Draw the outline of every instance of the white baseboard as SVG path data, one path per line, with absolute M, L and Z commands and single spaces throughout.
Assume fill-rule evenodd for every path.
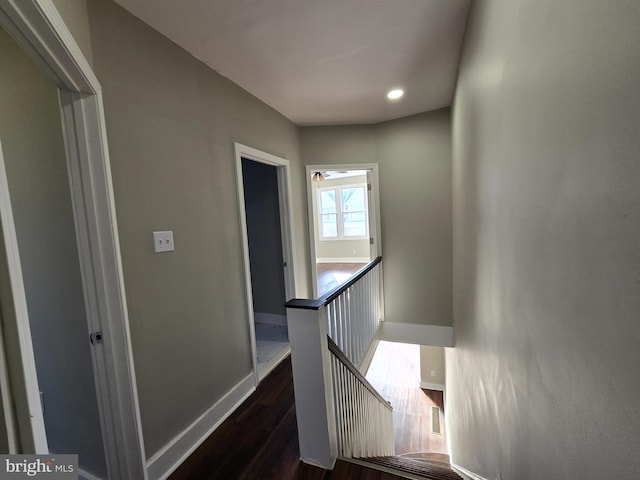
M 425 382 L 420 382 L 420 388 L 425 389 L 441 391 L 445 392 L 445 385 Z
M 287 326 L 287 318 L 285 314 L 275 314 L 271 313 L 255 312 L 254 315 L 254 322 L 257 323 L 282 326 Z
M 325 257 L 321 258 L 317 258 L 315 263 L 369 263 L 371 260 L 367 257 Z
M 451 468 L 466 480 L 487 480 L 486 478 L 472 472 L 460 466 L 453 463 L 451 463 Z
M 316 460 L 304 457 L 300 457 L 300 461 L 303 463 L 325 470 L 333 470 L 334 467 L 337 460 L 337 457 L 333 459 L 333 463 L 330 468 L 328 468 L 324 465 L 316 461 Z
M 239 406 L 249 395 L 255 391 L 255 376 L 253 372 L 234 387 L 224 396 L 188 427 L 148 460 L 147 465 L 149 480 L 164 480 Z
M 95 475 L 79 467 L 78 472 L 79 479 L 84 480 L 103 480 L 102 478 Z
M 421 345 L 447 347 L 453 347 L 453 327 L 443 326 L 405 323 L 385 321 L 382 326 L 380 339 L 386 341 Z

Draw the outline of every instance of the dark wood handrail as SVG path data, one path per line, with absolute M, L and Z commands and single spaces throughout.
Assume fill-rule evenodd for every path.
M 347 282 L 337 287 L 323 296 L 317 299 L 300 299 L 296 298 L 288 301 L 284 307 L 291 308 L 308 309 L 317 310 L 324 305 L 327 305 L 347 290 L 382 261 L 382 257 L 380 255 L 355 273 Z
M 335 342 L 329 337 L 327 337 L 329 349 L 343 365 L 345 365 L 350 372 L 357 378 L 359 382 L 363 384 L 370 392 L 373 395 L 387 408 L 391 411 L 393 411 L 393 407 L 370 383 L 358 369 L 346 356 Z

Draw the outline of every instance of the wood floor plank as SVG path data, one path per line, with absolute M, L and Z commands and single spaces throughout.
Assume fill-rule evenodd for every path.
M 316 263 L 318 284 L 319 297 L 329 292 L 346 281 L 351 276 L 366 265 L 366 263 Z
M 392 405 L 394 410 L 393 417 L 394 425 L 395 447 L 397 455 L 416 452 L 429 452 L 447 454 L 446 435 L 444 427 L 444 400 L 442 392 L 420 388 L 420 369 L 419 346 L 394 343 L 384 341 L 379 343 L 378 348 L 367 373 L 367 378 L 372 384 Z M 433 406 L 439 407 L 442 434 L 435 434 L 431 432 Z
M 302 463 L 299 459 L 298 442 L 290 358 L 288 358 L 260 383 L 255 392 L 170 476 L 169 480 L 234 480 L 238 479 L 255 480 L 284 480 L 293 479 L 316 480 L 400 480 L 400 477 L 339 460 L 332 472 Z

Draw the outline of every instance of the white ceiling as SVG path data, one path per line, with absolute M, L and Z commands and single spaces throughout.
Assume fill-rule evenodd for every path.
M 452 100 L 469 0 L 115 0 L 122 6 L 207 64 L 299 125 L 373 123 L 449 106 Z M 406 96 L 394 102 L 386 100 L 386 92 L 394 87 L 404 87 Z

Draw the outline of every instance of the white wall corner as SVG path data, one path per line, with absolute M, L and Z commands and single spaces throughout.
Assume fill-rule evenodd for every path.
M 424 382 L 420 382 L 420 388 L 425 389 L 440 391 L 445 391 L 445 385 L 441 384 L 432 383 Z
M 386 321 L 382 323 L 380 339 L 386 341 L 421 345 L 445 347 L 453 347 L 453 327 L 445 326 L 414 324 Z
M 488 479 L 462 467 L 452 462 L 451 464 L 451 468 L 466 480 L 488 480 Z
M 253 372 L 241 381 L 189 426 L 150 458 L 147 463 L 148 475 L 150 480 L 164 480 L 205 440 L 234 412 L 249 395 L 255 391 L 255 376 Z

